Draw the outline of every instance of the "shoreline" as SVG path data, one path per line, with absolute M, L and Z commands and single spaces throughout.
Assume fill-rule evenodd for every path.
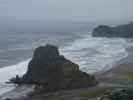
M 96 73 L 96 78 L 98 74 L 99 75 L 98 77 L 99 79 L 99 76 L 105 75 L 107 75 L 109 73 L 107 72 L 111 70 L 112 71 L 115 69 L 119 69 L 119 65 L 123 63 L 124 64 L 128 64 L 126 63 L 132 62 L 133 58 L 133 52 L 132 54 L 133 47 L 130 47 L 126 49 L 127 53 L 128 53 L 127 57 L 125 57 L 121 59 L 118 61 L 117 61 L 112 65 L 114 66 L 110 66 L 113 68 L 109 68 L 111 69 L 104 71 L 106 70 L 94 73 L 94 76 Z M 25 66 L 26 69 L 27 67 L 28 66 L 24 64 L 24 65 L 19 66 L 19 67 L 17 67 L 20 63 L 17 64 L 12 66 L 14 67 L 12 68 L 13 67 L 8 68 L 10 67 L 2 68 L 0 69 L 8 69 L 6 72 L 10 72 L 8 71 L 12 72 L 10 69 L 17 68 L 18 68 L 19 71 L 25 70 L 22 68 L 24 67 L 21 67 L 22 66 Z M 20 89 L 20 88 L 15 87 L 14 89 L 10 90 L 7 92 L 3 94 L 3 96 L 7 96 L 8 92 L 9 93 L 15 92 L 14 93 Z M 15 76 L 17 74 L 12 73 L 14 74 L 11 74 L 11 76 L 9 75 L 11 78 Z M 27 90 L 23 91 L 21 92 L 26 92 Z M 28 62 L 26 59 L 27 63 L 28 65 Z M 4 80 L 6 80 L 5 77 Z M 25 87 L 20 87 L 23 88 Z M 22 63 L 24 62 L 20 62 Z M 5 74 L 7 73 L 3 73 Z M 22 72 L 21 74 L 23 74 Z M 1 70 L 0 71 L 1 73 Z M 1 76 L 2 78 L 2 75 Z M 9 80 L 9 77 L 8 78 Z
M 13 98 L 11 99 L 23 98 L 27 96 L 28 94 L 29 93 L 33 91 L 34 87 L 33 85 L 23 85 L 21 86 L 15 86 L 12 90 L 8 91 L 5 93 L 1 95 L 0 96 L 0 100 L 1 100 L 6 97 Z
M 22 75 L 26 72 L 28 63 L 29 62 L 29 58 L 28 60 L 23 61 L 14 65 L 9 66 L 1 68 L 0 69 L 0 80 L 1 78 L 0 82 L 4 82 L 9 81 L 7 80 L 13 77 L 18 74 L 18 75 Z M 8 74 L 7 75 L 7 73 L 8 73 Z M 3 76 L 4 76 L 4 77 L 3 78 Z
M 0 97 L 3 95 L 7 94 L 15 90 L 16 88 L 17 87 L 13 84 L 6 84 L 7 81 L 11 78 L 18 74 L 21 75 L 25 73 L 27 69 L 28 60 L 26 60 L 27 62 L 26 64 L 25 61 L 19 63 L 15 65 L 8 66 L 6 67 L 0 68 L 0 80 L 1 78 L 0 83 L 0 88 L 1 86 L 0 93 Z
M 99 81 L 104 81 L 113 83 L 117 83 L 129 85 L 132 85 L 132 83 L 126 82 L 128 80 L 124 79 L 126 80 L 123 79 L 122 81 L 121 77 L 125 77 L 124 75 L 129 73 L 127 72 L 133 71 L 133 54 L 132 50 L 133 52 L 133 47 L 130 47 L 126 49 L 126 50 L 128 54 L 128 56 L 124 58 L 123 58 L 114 64 L 114 66 L 112 66 L 112 68 L 108 70 L 99 72 L 100 73 L 96 73 L 96 76 Z
M 21 98 L 22 98 L 26 96 L 26 94 L 31 93 L 29 92 L 33 91 L 33 87 L 29 86 L 19 86 L 21 87 L 16 87 L 13 89 L 2 95 L 1 96 L 0 98 L 5 97 L 11 97 L 15 95 L 16 95 L 17 91 L 19 91 L 20 91 L 20 92 L 19 94 L 18 92 L 18 97 L 17 97 L 14 99 Z M 108 74 L 109 71 L 114 71 L 114 70 L 119 68 L 119 66 L 118 65 L 122 63 L 124 64 L 126 61 L 127 60 L 130 58 L 130 62 L 133 58 L 132 56 L 131 58 L 130 52 L 133 56 L 133 53 L 131 51 L 133 48 L 127 48 L 128 52 L 129 55 L 126 57 L 117 62 L 116 62 L 115 66 L 114 66 L 110 69 L 105 72 L 106 71 L 102 71 L 102 74 L 100 71 L 100 74 L 98 73 L 99 74 L 95 73 L 96 74 L 96 78 L 98 74 L 98 79 L 99 81 L 99 76 L 105 75 Z M 105 86 L 107 84 L 107 86 L 105 87 L 108 87 L 108 83 L 109 84 L 107 80 L 107 83 L 105 82 Z M 95 86 L 97 87 L 93 89 L 99 88 L 99 86 Z M 103 82 L 100 83 L 103 84 L 104 84 L 104 80 Z M 80 89 L 76 89 L 74 90 L 79 90 L 80 92 Z M 104 87 L 104 85 L 101 86 Z M 19 90 L 24 90 L 22 91 Z M 84 90 L 86 90 L 85 88 Z M 101 82 L 101 79 L 100 80 Z
M 98 71 L 91 74 L 95 75 L 99 77 L 99 74 L 101 76 L 103 74 L 107 73 L 107 72 L 115 70 L 117 68 L 118 70 L 118 67 L 122 64 L 130 64 L 128 63 L 132 64 L 131 63 L 133 64 L 132 60 L 133 62 L 133 51 L 132 53 L 133 47 L 129 47 L 125 49 L 125 50 L 127 54 L 125 57 L 123 57 L 120 59 L 112 63 L 111 65 L 103 67 L 104 68 L 100 71 Z

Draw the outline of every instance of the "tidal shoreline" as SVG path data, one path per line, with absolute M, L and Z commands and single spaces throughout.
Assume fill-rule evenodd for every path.
M 100 72 L 100 75 L 98 71 L 98 73 L 99 74 L 95 73 L 99 80 L 101 81 L 103 80 L 99 79 L 99 75 L 101 79 L 101 77 L 101 76 L 105 76 L 106 75 L 107 76 L 111 73 L 109 72 L 114 73 L 117 71 L 115 70 L 119 70 L 120 66 L 120 65 L 129 64 L 133 64 L 132 62 L 133 58 L 133 52 L 132 54 L 133 47 L 129 47 L 131 48 L 127 48 L 126 51 L 128 52 L 128 56 L 116 62 L 114 63 L 116 64 L 113 64 L 112 68 L 106 71 L 105 70 Z M 16 93 L 18 93 L 17 91 L 19 91 L 18 97 L 19 96 L 20 97 L 22 97 L 28 93 L 32 90 L 34 89 L 30 86 L 20 86 L 22 87 L 17 87 L 8 92 L 3 94 L 3 95 L 0 96 L 2 98 L 6 96 L 6 97 L 10 96 L 11 97 L 15 97 Z M 103 77 L 102 78 L 106 78 L 105 79 L 107 78 Z M 123 70 L 122 68 L 121 70 Z M 109 80 L 105 80 L 107 81 Z
M 128 54 L 128 56 L 120 60 L 113 65 L 115 66 L 112 66 L 112 68 L 108 70 L 102 72 L 102 71 L 98 73 L 96 73 L 96 75 L 98 79 L 98 80 L 103 81 L 116 83 L 120 84 L 118 83 L 122 84 L 131 85 L 132 83 L 133 82 L 129 83 L 131 82 L 127 82 L 126 78 L 123 77 L 127 76 L 128 73 L 132 73 L 130 72 L 133 71 L 133 54 L 132 50 L 133 52 L 133 47 L 130 47 L 126 49 L 126 50 Z M 131 77 L 133 76 L 128 76 Z

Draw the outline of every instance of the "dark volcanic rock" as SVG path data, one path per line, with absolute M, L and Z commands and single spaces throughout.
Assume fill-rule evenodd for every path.
M 60 55 L 57 47 L 52 45 L 45 45 L 47 46 L 42 46 L 35 49 L 33 57 L 31 61 L 29 62 L 28 69 L 25 75 L 21 78 L 18 77 L 18 76 L 12 80 L 11 81 L 15 83 L 33 84 L 36 84 L 36 88 L 38 89 L 42 89 L 42 87 L 47 91 L 56 91 L 62 89 L 68 89 L 86 87 L 93 86 L 97 84 L 97 82 L 94 76 L 88 75 L 87 73 L 79 71 L 79 66 L 76 64 L 70 61 L 65 58 L 63 57 L 65 56 Z
M 106 37 L 111 37 L 114 33 L 111 27 L 102 25 L 98 27 L 93 30 L 93 34 L 92 35 L 97 37 L 100 36 L 98 37 L 102 36 L 100 37 L 108 36 Z
M 62 67 L 61 65 L 60 67 L 61 61 L 61 59 L 59 57 L 59 53 L 57 47 L 49 45 L 46 45 L 48 46 L 36 48 L 36 49 L 34 53 L 33 57 L 28 66 L 28 70 L 26 74 L 25 74 L 23 78 L 26 80 L 24 81 L 30 82 L 44 84 L 48 82 L 48 81 L 57 80 L 61 80 L 63 73 L 61 66 Z
M 97 37 L 121 37 L 132 38 L 133 36 L 133 22 L 130 23 L 125 25 L 121 25 L 116 27 L 111 27 L 104 25 L 99 26 L 94 29 L 92 33 L 92 36 Z

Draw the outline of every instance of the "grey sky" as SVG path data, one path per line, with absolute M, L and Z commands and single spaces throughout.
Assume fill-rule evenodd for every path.
M 36 19 L 45 20 L 49 19 L 50 20 L 61 19 L 80 20 L 105 20 L 103 19 L 110 20 L 114 20 L 112 19 L 119 20 L 125 19 L 132 20 L 133 18 L 133 0 L 0 0 L 0 18 L 3 19 L 8 19 L 8 20 L 12 19 L 16 19 L 20 20 L 25 19 Z

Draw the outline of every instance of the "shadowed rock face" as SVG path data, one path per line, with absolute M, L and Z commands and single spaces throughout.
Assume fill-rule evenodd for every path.
M 74 88 L 87 87 L 92 86 L 97 84 L 97 82 L 94 76 L 88 75 L 87 73 L 79 71 L 79 67 L 78 65 L 74 63 L 69 60 L 67 60 L 64 56 L 60 55 L 57 47 L 52 45 L 45 45 L 47 46 L 42 46 L 35 49 L 32 60 L 29 62 L 28 69 L 26 73 L 19 81 L 21 80 L 20 84 L 21 83 L 28 84 L 36 84 L 37 86 L 35 87 L 40 88 L 44 87 L 46 91 L 54 91 L 62 89 L 69 89 Z M 14 79 L 13 82 L 17 82 L 17 83 L 19 82 Z M 18 75 L 16 79 L 18 80 Z
M 125 25 L 115 26 L 117 27 L 112 27 L 104 25 L 99 26 L 94 29 L 92 33 L 92 36 L 97 37 L 120 37 L 133 38 L 133 22 L 130 23 Z
M 109 37 L 114 36 L 114 33 L 111 27 L 102 25 L 98 27 L 93 30 L 93 34 L 91 34 L 95 37 Z
M 28 66 L 28 70 L 26 74 L 25 74 L 23 78 L 28 82 L 34 82 L 42 84 L 46 83 L 51 80 L 51 81 L 54 80 L 58 79 L 58 80 L 62 77 L 63 73 L 61 66 L 60 66 L 62 62 L 61 63 L 61 58 L 59 57 L 59 53 L 57 47 L 49 45 L 44 46 L 46 47 L 40 47 L 36 48 L 36 51 L 35 49 L 33 57 Z

